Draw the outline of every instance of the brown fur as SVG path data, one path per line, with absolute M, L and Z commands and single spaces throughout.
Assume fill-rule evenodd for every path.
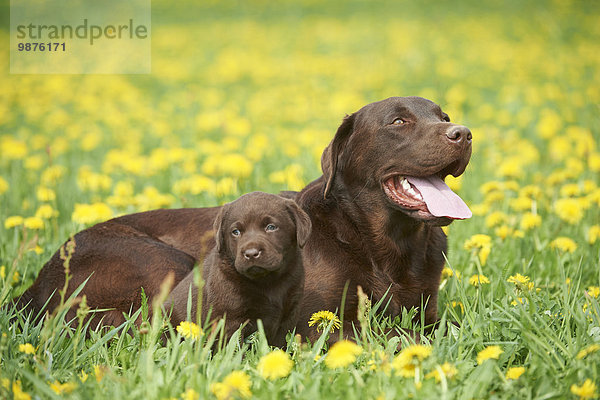
M 225 333 L 228 338 L 243 324 L 247 322 L 242 331 L 242 338 L 257 329 L 256 320 L 262 320 L 266 336 L 271 345 L 284 346 L 286 333 L 295 327 L 304 285 L 304 272 L 300 249 L 307 241 L 311 228 L 310 219 L 294 201 L 270 194 L 255 192 L 243 196 L 224 207 L 216 218 L 214 228 L 217 245 L 209 254 L 204 262 L 203 275 L 205 282 L 202 303 L 202 322 L 206 319 L 210 309 L 212 320 L 226 316 Z M 198 287 L 193 286 L 193 271 L 175 287 L 165 305 L 166 310 L 172 310 L 171 319 L 174 326 L 186 319 L 191 285 L 191 319 L 196 321 Z M 269 225 L 275 226 L 277 230 L 267 231 Z M 231 233 L 235 229 L 239 232 L 238 238 Z

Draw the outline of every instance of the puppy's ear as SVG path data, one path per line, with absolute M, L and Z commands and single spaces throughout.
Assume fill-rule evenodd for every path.
M 225 204 L 219 211 L 215 219 L 213 226 L 213 230 L 215 233 L 216 251 L 220 253 L 222 248 L 224 248 L 225 244 L 225 235 L 224 231 L 222 227 L 223 219 L 228 207 L 228 204 Z
M 287 200 L 288 202 L 287 207 L 291 214 L 296 226 L 296 237 L 297 243 L 300 248 L 303 248 L 307 241 L 310 235 L 312 228 L 312 224 L 310 218 L 307 213 L 302 210 L 293 200 Z
M 344 118 L 333 139 L 324 151 L 321 158 L 321 164 L 326 184 L 324 192 L 324 197 L 326 199 L 332 188 L 333 183 L 338 167 L 338 159 L 348 139 L 353 131 L 354 127 L 355 114 L 348 115 Z

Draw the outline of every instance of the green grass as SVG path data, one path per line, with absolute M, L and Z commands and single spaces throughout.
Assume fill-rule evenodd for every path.
M 456 4 L 433 2 L 334 2 L 324 7 L 319 1 L 287 1 L 272 4 L 266 1 L 181 3 L 152 2 L 152 75 L 0 75 L 0 303 L 0 398 L 125 398 L 130 399 L 212 398 L 210 387 L 238 369 L 248 374 L 252 396 L 259 398 L 369 398 L 514 399 L 577 398 L 571 386 L 600 382 L 600 351 L 577 355 L 600 344 L 600 309 L 596 290 L 600 281 L 600 136 L 598 72 L 600 68 L 600 7 L 594 2 L 463 2 Z M 64 309 L 40 325 L 6 307 L 10 299 L 26 290 L 43 265 L 71 234 L 110 216 L 159 207 L 198 207 L 222 204 L 254 189 L 270 192 L 299 188 L 320 175 L 319 158 L 344 115 L 370 102 L 396 95 L 421 95 L 439 103 L 455 122 L 470 126 L 474 136 L 473 158 L 463 178 L 449 182 L 474 211 L 473 219 L 453 223 L 449 229 L 448 266 L 458 274 L 444 274 L 437 303 L 443 321 L 456 321 L 460 327 L 446 324 L 426 339 L 433 352 L 420 363 L 414 377 L 399 376 L 395 350 L 399 339 L 385 340 L 380 332 L 391 326 L 412 329 L 410 309 L 393 321 L 380 317 L 381 303 L 362 324 L 369 327 L 356 337 L 363 352 L 345 368 L 327 368 L 325 334 L 317 344 L 298 343 L 291 335 L 286 350 L 295 364 L 287 377 L 271 381 L 263 378 L 257 368 L 260 358 L 270 351 L 261 332 L 241 346 L 235 339 L 213 351 L 218 335 L 184 340 L 160 318 L 136 328 L 131 322 L 107 331 L 86 333 L 64 322 Z M 476 234 L 489 235 L 489 257 L 482 248 L 465 249 L 465 243 Z M 8 66 L 8 27 L 1 23 L 0 65 Z M 502 351 L 498 358 L 477 363 L 479 351 L 496 344 Z M 457 372 L 438 381 L 429 375 L 448 362 Z M 553 242 L 561 236 L 570 239 L 577 248 L 563 251 Z M 44 204 L 57 213 L 29 221 Z M 518 273 L 528 277 L 533 287 L 507 281 Z M 477 273 L 491 281 L 477 287 L 468 282 Z M 525 368 L 519 379 L 506 379 L 511 367 Z M 530 213 L 540 217 L 539 226 L 522 225 Z M 26 225 L 6 226 L 10 216 L 24 217 Z M 96 205 L 84 219 L 76 204 Z M 30 343 L 35 354 L 23 353 L 18 346 Z M 214 155 L 229 162 L 214 164 Z M 55 383 L 66 384 L 61 395 Z M 159 340 L 165 328 L 169 340 Z

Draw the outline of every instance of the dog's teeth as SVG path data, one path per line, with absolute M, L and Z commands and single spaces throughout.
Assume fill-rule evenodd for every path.
M 409 182 L 404 178 L 401 182 L 401 184 L 403 188 L 403 189 L 407 190 L 407 191 L 411 189 L 411 186 Z

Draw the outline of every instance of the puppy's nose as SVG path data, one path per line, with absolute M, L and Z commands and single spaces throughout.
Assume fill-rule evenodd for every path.
M 250 259 L 255 259 L 259 258 L 262 252 L 262 251 L 256 248 L 248 248 L 250 249 L 245 249 L 243 252 L 244 257 L 249 260 Z
M 467 127 L 463 126 L 455 126 L 451 128 L 446 132 L 447 138 L 453 142 L 460 142 L 464 140 L 469 143 L 472 141 L 472 133 Z

